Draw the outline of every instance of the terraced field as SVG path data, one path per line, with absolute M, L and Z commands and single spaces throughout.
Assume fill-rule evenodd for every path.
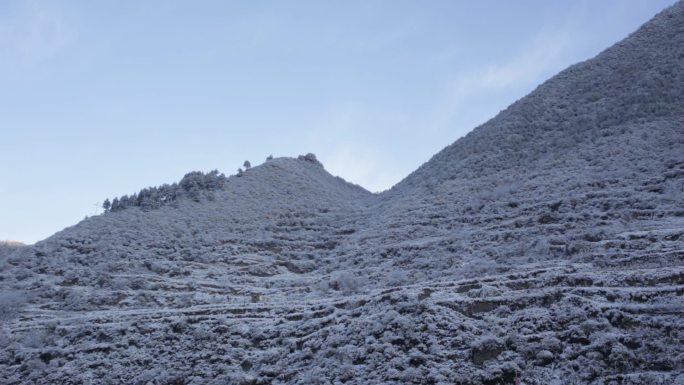
M 20 317 L 4 327 L 5 338 L 22 341 L 22 346 L 10 346 L 3 351 L 3 362 L 16 370 L 5 378 L 9 385 L 31 380 L 44 383 L 146 383 L 151 380 L 166 383 L 334 383 L 340 380 L 349 383 L 510 383 L 517 373 L 527 384 L 558 383 L 633 383 L 672 384 L 684 368 L 684 347 L 674 342 L 684 340 L 684 267 L 597 271 L 585 265 L 570 264 L 532 268 L 528 271 L 463 280 L 403 286 L 359 295 L 311 300 L 202 305 L 183 308 L 151 308 L 76 312 L 27 308 Z

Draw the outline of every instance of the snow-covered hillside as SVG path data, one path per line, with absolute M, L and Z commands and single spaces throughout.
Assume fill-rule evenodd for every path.
M 190 183 L 195 173 L 176 186 L 147 190 L 107 213 L 87 219 L 32 246 L 0 248 L 0 383 L 265 384 L 514 384 L 516 376 L 523 384 L 684 384 L 684 132 L 684 2 L 679 1 L 624 40 L 592 59 L 569 68 L 438 154 L 389 191 L 377 195 L 330 175 L 312 155 L 271 159 L 234 177 L 207 177 L 212 184 Z

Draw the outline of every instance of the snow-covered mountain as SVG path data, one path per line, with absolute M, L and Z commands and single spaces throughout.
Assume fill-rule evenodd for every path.
M 684 384 L 684 122 L 684 2 L 679 1 L 628 37 L 591 60 L 572 66 L 444 150 L 386 193 L 374 194 L 329 174 L 313 155 L 271 159 L 236 176 L 190 173 L 179 184 L 146 190 L 122 200 L 106 214 L 91 217 L 32 246 L 8 246 L 0 249 L 0 383 L 262 384 L 415 383 L 426 384 L 514 384 L 516 376 L 525 384 Z

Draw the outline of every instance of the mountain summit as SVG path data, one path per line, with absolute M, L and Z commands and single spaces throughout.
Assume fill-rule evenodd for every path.
M 552 384 L 668 384 L 684 382 L 684 310 L 681 299 L 684 288 L 684 72 L 684 2 L 680 1 L 655 17 L 636 32 L 591 60 L 572 66 L 444 150 L 386 193 L 374 194 L 329 174 L 313 155 L 273 159 L 234 176 L 193 171 L 176 184 L 147 189 L 118 200 L 107 213 L 87 219 L 34 245 L 0 248 L 0 377 L 6 383 L 256 384 Z

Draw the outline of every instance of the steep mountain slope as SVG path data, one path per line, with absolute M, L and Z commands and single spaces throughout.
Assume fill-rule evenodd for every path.
M 272 283 L 266 278 L 276 275 L 281 277 L 280 285 L 300 287 L 307 284 L 303 280 L 286 278 L 291 275 L 310 271 L 317 267 L 312 261 L 314 256 L 321 262 L 345 236 L 345 222 L 352 222 L 372 195 L 362 188 L 329 175 L 315 157 L 301 157 L 297 159 L 282 158 L 270 160 L 240 175 L 229 177 L 221 189 L 201 192 L 195 199 L 186 197 L 154 209 L 129 208 L 90 218 L 14 255 L 10 260 L 23 275 L 38 271 L 43 288 L 33 288 L 34 294 L 48 302 L 41 305 L 42 309 L 73 309 L 138 307 L 145 305 L 171 306 L 192 303 L 192 296 L 212 301 L 226 300 L 230 297 L 257 295 Z M 288 296 L 288 290 L 280 287 L 269 291 Z M 62 288 L 55 293 L 51 285 Z M 53 302 L 56 296 L 64 301 Z M 135 291 L 122 291 L 131 288 Z
M 647 143 L 670 130 L 681 129 L 681 119 L 684 114 L 684 74 L 681 69 L 684 52 L 684 24 L 681 19 L 681 4 L 677 4 L 656 19 L 646 24 L 627 38 L 592 59 L 572 66 L 545 82 L 529 95 L 513 104 L 494 118 L 446 148 L 396 186 L 394 190 L 402 191 L 411 186 L 433 186 L 457 178 L 471 179 L 506 170 L 525 170 L 532 167 L 537 168 L 550 160 L 587 146 L 592 141 L 608 137 L 619 140 L 630 131 L 639 130 L 643 142 Z M 654 161 L 667 159 L 667 154 L 653 154 Z M 676 128 L 668 125 L 649 126 L 650 122 L 675 124 Z M 607 159 L 596 157 L 598 162 Z
M 448 147 L 385 194 L 372 194 L 327 173 L 314 157 L 279 158 L 203 188 L 184 182 L 185 193 L 167 197 L 174 188 L 138 194 L 133 204 L 84 221 L 33 246 L 18 248 L 0 259 L 0 308 L 5 316 L 0 331 L 0 376 L 6 383 L 261 384 L 419 383 L 432 384 L 513 384 L 517 375 L 525 384 L 668 384 L 684 382 L 684 304 L 684 16 L 684 2 L 678 2 L 621 42 L 591 60 L 565 70 L 479 128 Z
M 592 59 L 566 69 L 486 123 L 446 148 L 385 194 L 380 205 L 386 214 L 376 230 L 380 245 L 396 239 L 406 239 L 406 234 L 429 234 L 439 240 L 440 253 L 476 254 L 500 263 L 519 263 L 518 257 L 527 258 L 531 252 L 593 259 L 592 254 L 599 253 L 601 262 L 608 262 L 604 250 L 605 242 L 623 232 L 680 226 L 683 213 L 682 175 L 684 168 L 684 39 L 683 6 L 681 1 L 619 43 Z M 629 259 L 668 264 L 674 259 L 681 263 L 681 255 L 630 251 Z M 620 250 L 608 250 L 610 258 L 621 258 Z

